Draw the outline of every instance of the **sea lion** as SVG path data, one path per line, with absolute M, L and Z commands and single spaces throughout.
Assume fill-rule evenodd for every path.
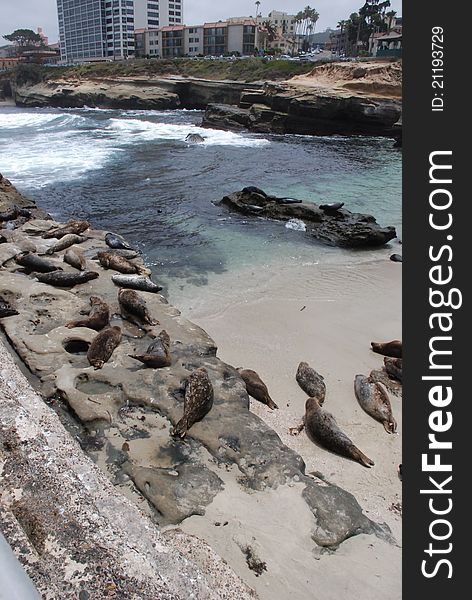
M 390 256 L 390 260 L 394 262 L 402 262 L 402 255 L 395 253 Z
M 384 364 L 386 372 L 392 377 L 398 381 L 402 382 L 402 358 L 395 358 L 384 356 Z
M 46 250 L 46 254 L 50 255 L 70 247 L 75 244 L 79 244 L 86 241 L 86 237 L 73 234 L 68 234 L 63 237 L 56 243 Z
M 27 251 L 19 254 L 14 257 L 17 264 L 24 267 L 29 271 L 34 271 L 43 273 L 47 273 L 55 271 L 62 271 L 62 268 L 54 264 L 32 252 Z
M 2 297 L 0 297 L 0 318 L 8 317 L 12 316 L 17 315 L 20 313 L 12 307 L 8 300 L 7 300 Z
M 71 321 L 65 325 L 67 328 L 84 327 L 100 331 L 105 327 L 109 326 L 109 320 L 110 312 L 108 304 L 101 298 L 97 296 L 90 296 L 90 302 L 91 308 L 84 314 L 88 314 L 88 317 L 80 320 Z
M 324 382 L 324 378 L 319 374 L 305 362 L 300 362 L 296 375 L 296 380 L 301 388 L 309 397 L 313 397 L 317 399 L 321 407 L 324 403 L 326 392 L 326 386 Z
M 305 428 L 308 436 L 313 442 L 318 444 L 328 450 L 337 454 L 351 459 L 366 467 L 374 466 L 374 462 L 358 449 L 351 440 L 339 427 L 333 415 L 322 408 L 316 398 L 308 398 L 305 405 L 305 414 L 303 422 L 298 428 L 291 428 L 290 432 L 292 435 L 300 431 Z
M 67 235 L 72 234 L 77 235 L 85 231 L 90 227 L 90 223 L 85 220 L 72 220 L 74 219 L 68 221 L 65 225 L 58 227 L 53 228 L 44 233 L 42 236 L 44 239 L 48 239 L 55 238 L 60 239 Z
M 389 342 L 383 343 L 371 342 L 371 346 L 373 351 L 382 355 L 397 358 L 402 358 L 402 342 L 399 340 L 394 340 Z
M 105 251 L 101 251 L 96 254 L 102 267 L 114 270 L 124 274 L 141 274 L 145 271 L 147 274 L 147 270 L 144 267 L 134 264 L 124 257 Z
M 256 372 L 250 369 L 245 369 L 239 368 L 237 369 L 245 384 L 247 392 L 251 397 L 273 409 L 278 409 L 278 407 L 274 401 L 270 397 L 267 387 Z
M 121 289 L 118 294 L 118 299 L 120 307 L 124 314 L 123 316 L 134 323 L 139 326 L 146 324 L 153 326 L 159 324 L 159 320 L 154 320 L 150 315 L 145 300 L 136 291 L 129 289 Z
M 263 196 L 265 199 L 268 195 L 261 189 L 255 186 L 248 186 L 244 188 L 243 188 L 242 192 L 245 193 L 257 194 Z
M 383 424 L 385 431 L 390 434 L 395 432 L 397 428 L 397 424 L 392 414 L 391 403 L 385 390 L 379 383 L 374 381 L 369 377 L 362 375 L 356 375 L 354 383 L 355 394 L 358 401 L 363 410 L 373 418 Z
M 41 282 L 58 287 L 72 287 L 76 285 L 82 284 L 99 277 L 98 273 L 90 271 L 82 271 L 77 273 L 58 271 L 54 271 L 49 273 L 34 273 L 35 277 Z
M 87 354 L 87 358 L 91 366 L 92 366 L 96 369 L 101 369 L 105 363 L 109 360 L 117 346 L 120 344 L 121 338 L 121 329 L 117 326 L 112 326 L 102 330 L 93 340 L 90 345 Z
M 186 136 L 185 140 L 186 142 L 199 143 L 203 143 L 206 139 L 201 135 L 197 133 L 190 133 Z
M 191 373 L 187 380 L 184 401 L 184 411 L 182 419 L 176 425 L 172 433 L 174 437 L 184 438 L 187 432 L 194 424 L 202 419 L 209 412 L 212 407 L 214 394 L 212 385 L 207 371 L 204 367 L 200 367 Z
M 21 216 L 29 219 L 32 215 L 31 211 L 27 209 L 18 206 L 18 205 L 14 205 L 5 211 L 0 212 L 0 222 L 11 221 L 16 219 Z
M 343 207 L 345 203 L 343 202 L 339 202 L 335 203 L 330 203 L 322 205 L 319 205 L 319 208 L 325 212 L 336 212 Z
M 84 256 L 80 250 L 73 248 L 68 248 L 64 255 L 63 261 L 80 271 L 84 271 L 86 268 L 86 260 Z
M 108 232 L 105 237 L 105 243 L 111 248 L 115 249 L 119 249 L 134 250 L 122 237 L 116 234 Z
M 129 355 L 130 357 L 139 361 L 146 365 L 147 367 L 156 368 L 166 367 L 171 365 L 170 346 L 170 338 L 166 331 L 162 330 L 157 337 L 148 347 L 145 353 L 141 355 Z
M 150 278 L 140 275 L 127 275 L 121 274 L 119 275 L 113 275 L 112 280 L 117 286 L 144 291 L 153 293 L 157 293 L 163 289 L 162 287 L 152 282 Z

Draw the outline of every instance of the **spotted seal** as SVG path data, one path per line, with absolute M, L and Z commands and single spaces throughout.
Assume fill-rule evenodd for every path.
M 65 225 L 58 227 L 53 228 L 44 233 L 42 236 L 45 239 L 55 238 L 60 239 L 67 235 L 72 234 L 77 235 L 82 233 L 87 230 L 90 226 L 89 222 L 85 220 L 69 220 Z
M 155 368 L 159 368 L 166 367 L 171 365 L 170 344 L 170 338 L 166 331 L 162 330 L 157 337 L 148 347 L 145 353 L 140 355 L 128 355 L 132 358 L 141 362 L 148 367 Z
M 207 413 L 211 410 L 213 403 L 214 391 L 206 368 L 200 367 L 191 373 L 187 380 L 184 401 L 184 415 L 176 425 L 172 433 L 174 437 L 184 438 L 188 430 L 197 422 L 203 419 Z
M 363 375 L 356 375 L 354 383 L 354 389 L 356 397 L 363 410 L 373 418 L 383 424 L 385 431 L 390 434 L 395 432 L 397 428 L 397 424 L 392 414 L 391 404 L 388 396 L 382 385 Z
M 277 405 L 271 398 L 267 387 L 255 370 L 239 368 L 237 369 L 245 384 L 247 392 L 251 397 L 273 409 L 278 409 Z
M 84 314 L 88 314 L 87 318 L 71 321 L 65 325 L 68 328 L 83 327 L 93 329 L 97 331 L 101 330 L 109 325 L 110 310 L 108 304 L 101 298 L 97 296 L 90 296 L 90 302 L 91 308 Z
M 121 328 L 117 326 L 112 326 L 104 329 L 94 338 L 89 347 L 87 354 L 87 358 L 90 364 L 96 369 L 101 369 L 106 362 L 110 359 L 114 351 L 121 341 Z
M 296 380 L 303 391 L 310 397 L 315 397 L 321 406 L 323 405 L 326 393 L 326 386 L 324 382 L 324 378 L 305 362 L 300 362 L 296 375 Z

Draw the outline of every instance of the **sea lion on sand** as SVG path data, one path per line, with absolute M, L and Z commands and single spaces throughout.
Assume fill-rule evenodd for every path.
M 90 271 L 82 271 L 77 273 L 58 271 L 54 271 L 49 273 L 34 273 L 35 277 L 41 282 L 58 287 L 72 287 L 76 285 L 82 284 L 99 277 L 98 273 Z
M 395 432 L 397 428 L 397 424 L 392 414 L 391 404 L 387 394 L 383 387 L 379 383 L 374 381 L 369 377 L 362 375 L 356 375 L 354 383 L 355 394 L 358 401 L 363 410 L 373 418 L 383 424 L 385 431 L 390 434 Z
M 319 208 L 325 212 L 336 212 L 344 206 L 344 202 L 338 202 L 336 203 L 332 203 L 321 205 L 319 205 Z
M 162 287 L 156 284 L 148 277 L 140 275 L 127 275 L 122 274 L 118 275 L 113 275 L 112 278 L 113 283 L 118 286 L 133 289 L 149 292 L 156 293 L 162 290 Z
M 258 374 L 254 370 L 238 368 L 238 371 L 243 380 L 244 380 L 247 392 L 251 397 L 273 409 L 278 409 L 278 407 L 274 401 L 270 397 L 267 387 Z
M 124 315 L 123 316 L 140 327 L 144 324 L 153 326 L 159 324 L 159 320 L 154 320 L 150 315 L 145 300 L 136 291 L 129 289 L 121 289 L 118 294 L 118 301 Z
M 101 369 L 105 363 L 109 360 L 121 340 L 121 329 L 117 326 L 112 326 L 102 330 L 93 340 L 89 347 L 87 354 L 87 358 L 90 364 L 96 369 Z
M 139 361 L 146 365 L 147 367 L 156 368 L 166 367 L 171 365 L 170 346 L 170 338 L 166 331 L 162 330 L 154 341 L 149 346 L 144 354 L 140 355 L 129 355 L 130 357 Z
M 105 327 L 109 326 L 109 320 L 110 312 L 108 304 L 101 298 L 97 296 L 90 296 L 90 303 L 91 307 L 88 312 L 88 317 L 80 320 L 71 321 L 65 325 L 69 328 L 80 327 L 84 327 L 100 331 Z
M 105 237 L 105 243 L 111 248 L 115 249 L 119 249 L 134 250 L 122 237 L 116 234 L 108 232 Z
M 16 315 L 20 314 L 19 313 L 19 312 L 13 308 L 9 302 L 2 297 L 0 295 L 0 318 L 8 317 Z
M 84 256 L 80 250 L 73 248 L 68 248 L 64 255 L 63 261 L 80 271 L 84 271 L 86 268 L 86 260 Z
M 390 260 L 393 262 L 402 262 L 402 255 L 395 253 L 390 256 Z
M 205 139 L 203 136 L 197 133 L 190 133 L 186 136 L 185 140 L 186 142 L 199 143 L 203 143 Z
M 308 398 L 305 405 L 305 414 L 303 422 L 298 428 L 291 428 L 290 432 L 292 435 L 300 431 L 305 428 L 308 436 L 312 441 L 330 451 L 353 460 L 366 467 L 374 466 L 374 462 L 358 449 L 351 440 L 339 427 L 333 415 L 322 408 L 316 398 Z
M 214 395 L 213 388 L 206 369 L 201 367 L 192 372 L 188 378 L 185 391 L 184 404 L 184 413 L 182 418 L 176 425 L 172 433 L 174 437 L 179 437 L 184 438 L 187 432 L 194 424 L 202 419 L 212 408 Z
M 324 378 L 319 374 L 305 362 L 300 362 L 296 375 L 296 380 L 301 388 L 309 397 L 313 397 L 317 399 L 321 407 L 324 403 L 326 392 L 326 386 L 324 382 Z
M 90 222 L 83 220 L 69 220 L 65 225 L 51 229 L 45 233 L 41 236 L 45 239 L 55 238 L 59 239 L 69 234 L 73 234 L 77 235 L 85 231 L 90 227 Z
M 17 264 L 24 267 L 29 271 L 34 271 L 43 273 L 47 273 L 55 271 L 62 271 L 62 268 L 54 264 L 32 252 L 27 251 L 19 254 L 14 257 Z
M 402 342 L 399 340 L 394 340 L 389 342 L 383 343 L 371 342 L 371 346 L 373 351 L 382 355 L 397 358 L 402 358 Z
M 124 274 L 143 274 L 143 272 L 149 272 L 144 267 L 134 264 L 124 257 L 105 251 L 101 251 L 96 254 L 102 267 L 114 270 Z
M 386 372 L 392 377 L 398 381 L 402 382 L 402 358 L 394 358 L 385 356 L 384 359 L 384 364 Z
M 79 244 L 86 241 L 86 237 L 73 234 L 68 234 L 63 237 L 56 243 L 52 246 L 46 250 L 46 254 L 50 255 L 65 249 L 75 244 Z

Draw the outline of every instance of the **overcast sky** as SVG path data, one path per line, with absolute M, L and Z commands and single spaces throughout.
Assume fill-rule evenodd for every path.
M 20 28 L 26 28 L 35 30 L 39 26 L 43 27 L 45 34 L 49 36 L 50 43 L 57 41 L 58 31 L 56 6 L 56 0 L 0 0 L 0 35 L 2 36 Z M 363 0 L 261 0 L 261 10 L 264 15 L 273 9 L 286 11 L 293 14 L 298 12 L 308 3 L 317 10 L 320 15 L 316 30 L 321 31 L 328 27 L 335 28 L 338 21 L 346 18 L 364 4 Z M 208 21 L 223 19 L 232 16 L 246 16 L 255 14 L 255 4 L 250 0 L 183 0 L 184 8 L 184 20 L 186 24 L 198 24 Z M 392 9 L 401 15 L 401 0 L 391 0 Z

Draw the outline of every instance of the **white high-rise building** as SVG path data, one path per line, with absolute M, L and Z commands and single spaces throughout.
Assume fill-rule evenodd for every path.
M 151 29 L 169 25 L 181 24 L 183 20 L 183 0 L 57 0 L 61 57 L 62 62 L 66 63 L 116 59 L 125 59 L 135 54 L 134 30 L 141 28 Z

